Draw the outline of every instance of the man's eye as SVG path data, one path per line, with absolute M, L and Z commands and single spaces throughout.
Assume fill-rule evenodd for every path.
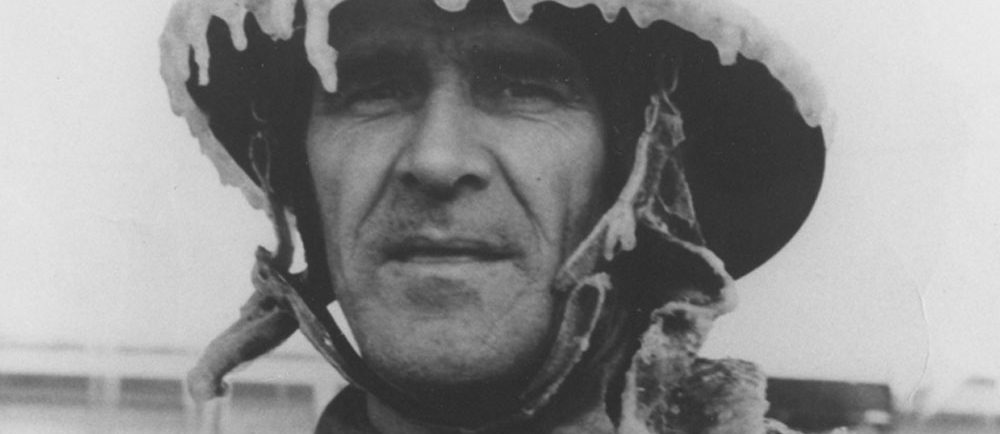
M 511 82 L 507 83 L 502 87 L 501 94 L 502 98 L 519 99 L 543 98 L 557 101 L 563 99 L 563 95 L 558 90 L 553 88 L 546 84 L 534 83 L 532 82 L 523 81 L 519 82 Z
M 378 82 L 356 85 L 346 84 L 335 95 L 337 107 L 342 110 L 347 110 L 356 114 L 369 115 L 388 113 L 405 108 L 416 96 L 416 91 L 407 82 L 400 80 L 387 80 Z
M 553 110 L 571 104 L 577 99 L 571 86 L 560 80 L 503 77 L 496 79 L 485 85 L 482 92 L 488 103 L 498 109 L 527 112 L 543 112 Z

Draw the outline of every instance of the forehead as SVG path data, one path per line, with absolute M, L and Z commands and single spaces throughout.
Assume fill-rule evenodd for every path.
M 534 28 L 512 22 L 501 2 L 473 1 L 465 11 L 456 13 L 444 11 L 429 1 L 407 0 L 362 0 L 346 2 L 334 10 L 331 16 L 331 27 L 330 41 L 344 59 L 381 54 L 404 54 L 409 57 L 451 56 L 453 60 L 466 60 L 470 58 L 490 56 L 508 57 L 514 60 L 554 63 L 575 66 L 576 60 L 556 39 Z

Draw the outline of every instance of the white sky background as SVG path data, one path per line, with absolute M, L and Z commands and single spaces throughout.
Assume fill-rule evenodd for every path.
M 836 120 L 828 135 L 828 166 L 820 199 L 801 233 L 773 260 L 741 281 L 741 307 L 719 321 L 705 352 L 713 356 L 731 355 L 760 362 L 773 375 L 890 381 L 908 391 L 918 384 L 976 373 L 1000 376 L 1000 101 L 1000 3 L 988 0 L 946 2 L 925 0 L 741 0 L 808 60 L 825 86 Z M 231 321 L 251 289 L 248 278 L 254 247 L 272 240 L 265 218 L 249 209 L 236 189 L 223 188 L 181 119 L 172 116 L 158 72 L 157 38 L 170 3 L 106 0 L 100 3 L 61 0 L 44 2 L 8 2 L 0 11 L 0 286 L 0 343 L 70 343 L 198 348 Z M 309 351 L 300 339 L 291 345 L 294 350 Z

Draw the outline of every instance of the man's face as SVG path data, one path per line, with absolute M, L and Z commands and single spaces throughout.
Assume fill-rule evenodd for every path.
M 330 270 L 337 295 L 367 363 L 384 377 L 408 388 L 517 383 L 544 356 L 551 338 L 553 298 L 549 287 L 560 265 L 587 233 L 603 205 L 599 194 L 604 161 L 603 130 L 595 101 L 574 58 L 546 35 L 511 22 L 503 15 L 460 16 L 410 2 L 403 6 L 368 0 L 349 6 L 366 17 L 360 26 L 347 18 L 333 38 L 338 51 L 339 91 L 334 95 L 317 90 L 307 137 L 309 163 L 321 212 Z

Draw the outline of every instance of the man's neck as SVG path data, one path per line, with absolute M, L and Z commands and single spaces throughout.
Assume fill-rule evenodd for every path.
M 613 426 L 605 411 L 603 403 L 602 388 L 594 388 L 586 387 L 588 393 L 573 394 L 572 399 L 576 402 L 561 406 L 564 410 L 550 411 L 542 417 L 534 419 L 509 430 L 484 431 L 483 434 L 497 434 L 505 432 L 551 434 L 577 433 L 584 434 L 609 434 L 614 432 Z M 368 419 L 378 434 L 461 434 L 463 430 L 430 426 L 408 418 L 383 403 L 372 395 L 366 395 Z

